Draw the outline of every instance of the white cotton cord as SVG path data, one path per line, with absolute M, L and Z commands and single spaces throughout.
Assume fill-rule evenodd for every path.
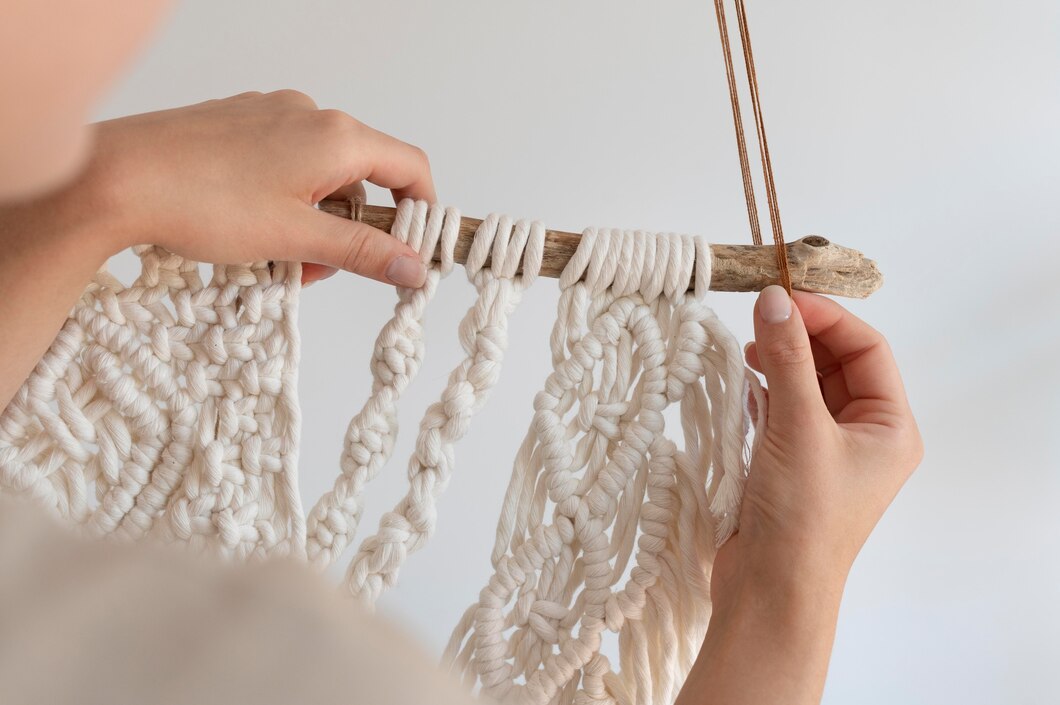
M 171 420 L 175 440 L 163 453 L 163 461 L 190 457 L 190 467 L 178 483 L 176 476 L 152 475 L 150 484 L 170 496 L 151 532 L 165 540 L 183 542 L 224 555 L 263 557 L 280 553 L 303 555 L 305 540 L 303 512 L 297 484 L 297 445 L 301 420 L 296 397 L 298 352 L 297 311 L 292 307 L 300 287 L 301 267 L 296 264 L 259 262 L 251 265 L 215 265 L 210 286 L 201 290 L 200 304 L 209 301 L 213 315 L 186 373 L 193 379 L 215 377 L 221 395 L 209 394 L 211 384 L 204 380 L 192 388 L 192 400 L 206 392 L 196 418 L 175 384 Z M 130 514 L 118 531 L 132 536 L 143 530 L 146 517 L 158 507 L 147 505 Z M 260 361 L 251 354 L 256 333 L 263 341 Z M 245 420 L 257 416 L 258 434 Z M 229 331 L 241 330 L 246 337 L 224 335 Z M 262 442 L 261 432 L 273 441 Z M 178 294 L 178 316 L 182 297 Z
M 465 268 L 470 280 L 474 281 L 489 259 L 491 275 L 499 278 L 518 280 L 522 289 L 530 286 L 538 276 L 542 262 L 546 229 L 540 222 L 524 220 L 513 221 L 509 216 L 491 213 L 482 221 L 477 230 L 465 263 Z
M 429 268 L 425 284 L 419 289 L 398 288 L 399 301 L 392 317 L 383 328 L 375 343 L 371 366 L 373 383 L 370 398 L 349 423 L 340 464 L 342 471 L 331 490 L 320 498 L 308 515 L 307 553 L 310 559 L 322 567 L 334 563 L 348 546 L 359 523 L 363 507 L 361 499 L 367 485 L 375 478 L 391 456 L 397 432 L 397 405 L 401 395 L 421 367 L 424 353 L 422 322 L 427 305 L 434 295 L 440 278 L 451 269 L 460 217 L 457 210 L 404 198 L 398 205 L 392 235 L 420 252 L 422 261 L 430 265 L 437 245 L 441 245 L 441 261 Z
M 408 245 L 413 249 L 419 251 L 421 242 L 423 241 L 429 204 L 425 201 L 417 201 L 410 199 L 402 199 L 397 205 L 395 212 L 395 218 L 391 228 L 391 235 L 400 241 Z M 351 208 L 355 207 L 355 203 L 351 198 Z
M 589 227 L 560 277 L 556 318 L 549 340 L 552 370 L 533 402 L 533 417 L 516 455 L 496 526 L 487 582 L 456 626 L 442 659 L 470 687 L 501 702 L 567 705 L 672 703 L 698 653 L 710 618 L 709 575 L 717 548 L 735 532 L 748 469 L 765 431 L 767 398 L 757 377 L 745 367 L 737 341 L 703 302 L 711 283 L 713 255 L 705 240 L 685 235 Z M 440 281 L 453 268 L 461 218 L 456 209 L 405 199 L 398 204 L 391 234 L 417 251 L 429 270 L 422 289 L 398 288 L 394 312 L 375 340 L 370 365 L 372 392 L 348 426 L 335 483 L 305 515 L 298 490 L 297 455 L 301 417 L 297 399 L 299 264 L 269 262 L 216 266 L 205 282 L 198 265 L 151 245 L 135 248 L 143 271 L 128 287 L 103 269 L 94 278 L 48 351 L 0 417 L 0 491 L 25 497 L 97 535 L 127 540 L 150 536 L 240 560 L 290 554 L 324 569 L 338 561 L 354 542 L 368 485 L 391 459 L 397 432 L 397 405 L 425 359 L 423 318 Z M 464 267 L 477 295 L 456 331 L 464 354 L 423 416 L 407 466 L 408 492 L 358 545 L 344 578 L 346 590 L 369 605 L 394 584 L 407 557 L 424 546 L 437 527 L 437 499 L 455 473 L 456 448 L 502 373 L 509 316 L 541 271 L 546 235 L 543 224 L 492 213 L 478 226 Z M 667 429 L 666 409 L 678 406 L 677 429 Z M 475 482 L 475 472 L 463 472 L 460 481 Z
M 709 244 L 689 236 L 589 228 L 560 278 L 561 294 L 551 344 L 554 370 L 535 400 L 535 417 L 515 457 L 511 479 L 502 504 L 491 561 L 494 574 L 454 630 L 442 660 L 492 699 L 519 703 L 671 703 L 693 662 L 710 616 L 708 571 L 716 545 L 734 531 L 740 490 L 746 474 L 747 391 L 755 392 L 734 339 L 700 301 L 710 288 L 711 260 Z M 684 449 L 666 439 L 662 408 L 680 403 Z M 600 650 L 606 632 L 618 634 L 619 671 Z
M 608 290 L 621 297 L 639 293 L 643 300 L 651 303 L 661 296 L 675 303 L 680 303 L 691 286 L 695 286 L 697 298 L 702 298 L 709 288 L 712 270 L 712 257 L 709 244 L 697 237 L 670 233 L 652 234 L 640 231 L 588 228 L 583 233 L 577 249 L 560 276 L 560 287 L 566 289 L 583 279 L 590 296 L 599 297 Z
M 615 259 L 618 264 L 611 287 L 616 296 L 627 296 L 637 291 L 639 287 L 644 264 L 645 237 L 642 233 L 631 231 L 622 231 L 616 243 L 617 249 L 617 255 Z
M 546 235 L 545 226 L 537 220 L 529 222 L 521 221 L 519 227 L 525 229 L 525 243 L 519 246 L 522 253 L 520 258 L 521 278 L 521 285 L 524 289 L 532 285 L 539 275 L 542 265 Z
M 277 429 L 280 436 L 289 442 L 290 446 L 281 457 L 280 488 L 283 498 L 282 505 L 286 520 L 292 525 L 288 551 L 298 558 L 306 557 L 307 530 L 302 500 L 298 480 L 298 453 L 301 446 L 301 411 L 298 399 L 298 374 L 301 356 L 301 341 L 298 325 L 298 293 L 301 287 L 302 263 L 282 263 L 281 276 L 286 275 L 284 284 L 289 294 L 281 299 L 283 336 L 287 339 L 287 354 L 280 374 L 282 392 L 278 399 L 281 428 Z M 260 522 L 259 530 L 267 531 L 268 522 Z
M 592 255 L 586 273 L 586 284 L 591 295 L 597 296 L 610 287 L 620 265 L 619 256 L 623 231 L 608 229 L 599 232 L 594 245 Z
M 712 279 L 713 253 L 709 244 L 701 237 L 696 236 L 694 240 L 695 248 L 695 297 L 700 300 L 704 298 L 709 290 Z
M 408 554 L 417 550 L 428 540 L 436 525 L 436 501 L 452 475 L 454 458 L 453 446 L 468 430 L 471 417 L 482 406 L 499 376 L 507 341 L 507 320 L 519 300 L 522 290 L 537 278 L 543 254 L 545 228 L 538 222 L 514 221 L 508 217 L 491 214 L 480 224 L 469 252 L 466 269 L 478 292 L 478 298 L 460 324 L 459 337 L 467 356 L 450 375 L 440 400 L 429 407 L 423 419 L 413 455 L 408 466 L 409 492 L 392 510 L 384 515 L 375 534 L 365 539 L 347 568 L 346 585 L 352 594 L 368 604 L 374 603 L 385 589 L 393 585 Z M 491 261 L 489 270 L 483 269 L 488 255 Z
M 454 252 L 459 233 L 460 221 L 460 213 L 458 209 L 410 199 L 403 199 L 398 203 L 395 213 L 395 219 L 391 229 L 391 235 L 418 252 L 424 264 L 430 268 L 435 254 L 439 255 L 439 262 L 435 263 L 442 278 L 452 271 L 454 264 Z
M 718 520 L 715 536 L 718 547 L 738 529 L 738 512 L 749 463 L 743 455 L 746 415 L 745 382 L 747 378 L 742 353 L 736 341 L 712 311 L 698 304 L 694 304 L 704 310 L 703 324 L 714 344 L 706 349 L 706 355 L 715 374 L 704 376 L 711 407 L 711 417 L 715 424 L 715 454 L 713 463 L 715 476 L 722 475 L 711 484 L 715 493 L 711 503 L 711 511 Z
M 443 277 L 449 274 L 454 266 L 454 253 L 459 234 L 460 224 L 460 213 L 455 207 L 445 207 L 444 212 L 439 208 L 432 209 L 432 218 L 437 213 L 444 213 L 438 216 L 444 219 L 440 229 L 440 250 L 441 254 L 439 268 L 440 272 Z
M 470 248 L 465 263 L 465 269 L 470 279 L 479 272 L 492 252 L 493 245 L 499 231 L 503 233 L 510 233 L 513 224 L 509 217 L 494 213 L 490 213 L 481 223 L 477 230 L 476 235 Z
M 575 285 L 583 276 L 593 254 L 598 234 L 597 228 L 590 227 L 584 230 L 580 239 L 579 244 L 575 252 L 571 257 L 561 273 L 559 280 L 559 285 L 561 289 L 565 290 Z
M 300 265 L 267 262 L 215 267 L 210 283 L 202 282 L 198 266 L 155 247 L 137 247 L 143 273 L 128 287 L 103 270 L 86 290 L 56 340 L 0 421 L 0 483 L 6 491 L 33 497 L 81 524 L 89 534 L 138 538 L 149 533 L 238 558 L 282 553 L 303 554 L 304 534 L 296 468 L 300 418 L 295 393 L 298 357 L 296 318 Z

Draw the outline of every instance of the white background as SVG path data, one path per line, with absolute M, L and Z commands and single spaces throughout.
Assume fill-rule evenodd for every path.
M 1060 151 L 1060 5 L 1055 0 L 868 2 L 758 0 L 749 9 L 785 231 L 789 239 L 816 232 L 875 257 L 887 278 L 882 292 L 848 307 L 887 334 L 898 356 L 926 442 L 926 458 L 864 549 L 848 583 L 825 703 L 1051 703 L 1060 700 L 1060 369 L 1058 162 Z M 590 224 L 692 232 L 718 242 L 749 242 L 718 37 L 711 2 L 379 2 L 324 0 L 294 3 L 185 0 L 99 112 L 101 118 L 186 104 L 249 90 L 297 89 L 429 151 L 441 200 L 479 217 L 493 210 L 540 218 L 551 227 L 576 231 Z M 530 418 L 532 396 L 548 372 L 547 337 L 557 294 L 553 281 L 537 283 L 513 318 L 506 373 L 457 451 L 456 475 L 441 501 L 439 529 L 428 547 L 412 557 L 384 607 L 437 651 L 488 575 L 493 526 L 515 449 Z M 346 422 L 366 397 L 371 340 L 390 312 L 394 294 L 384 286 L 341 275 L 304 293 L 302 493 L 310 502 L 332 485 Z M 411 432 L 460 356 L 455 327 L 472 295 L 460 269 L 444 284 L 429 314 L 427 362 L 405 398 L 398 455 L 370 491 L 362 535 L 401 494 Z M 749 338 L 752 295 L 712 295 L 709 299 L 742 342 Z M 387 193 L 369 192 L 372 203 L 387 203 Z

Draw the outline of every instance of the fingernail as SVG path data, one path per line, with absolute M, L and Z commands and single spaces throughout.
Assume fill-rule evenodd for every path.
M 405 255 L 397 258 L 391 262 L 386 271 L 386 277 L 393 283 L 399 286 L 414 288 L 422 286 L 426 276 L 426 271 L 421 261 L 416 257 Z
M 302 272 L 302 285 L 304 289 L 310 287 L 315 283 L 321 281 L 330 277 L 337 273 L 337 269 L 313 263 L 303 263 Z
M 755 344 L 755 341 L 749 341 L 744 345 L 743 350 L 744 357 L 746 357 L 750 348 Z
M 762 290 L 758 301 L 759 313 L 765 323 L 781 323 L 789 319 L 791 315 L 791 299 L 786 290 L 778 285 L 769 285 Z

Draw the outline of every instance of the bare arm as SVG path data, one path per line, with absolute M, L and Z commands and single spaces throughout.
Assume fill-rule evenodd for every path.
M 5 407 L 45 350 L 95 271 L 111 255 L 132 244 L 153 243 L 202 262 L 239 263 L 272 259 L 308 262 L 304 276 L 312 281 L 341 268 L 383 281 L 413 287 L 422 284 L 425 272 L 416 252 L 381 231 L 319 212 L 312 205 L 331 194 L 354 194 L 364 180 L 391 189 L 395 196 L 435 200 L 428 161 L 420 150 L 359 123 L 343 112 L 318 109 L 309 97 L 291 90 L 268 94 L 249 93 L 181 108 L 117 119 L 95 125 L 95 146 L 86 171 L 60 193 L 0 208 L 0 411 Z
M 0 208 L 0 343 L 0 410 L 5 407 L 53 338 L 86 284 L 109 254 L 95 233 L 97 225 L 90 210 L 83 220 L 58 216 L 53 219 L 39 217 L 44 205 L 34 202 Z M 52 221 L 55 225 L 45 225 L 45 221 Z
M 866 538 L 922 457 L 922 443 L 892 355 L 884 337 L 831 299 L 796 291 L 793 307 L 783 288 L 768 287 L 755 308 L 756 341 L 746 349 L 748 364 L 765 374 L 769 387 L 767 429 L 750 468 L 737 532 L 718 552 L 712 573 L 711 590 L 714 609 L 705 643 L 678 699 L 679 705 L 707 703 L 810 705 L 820 702 L 832 647 L 841 597 L 849 569 Z

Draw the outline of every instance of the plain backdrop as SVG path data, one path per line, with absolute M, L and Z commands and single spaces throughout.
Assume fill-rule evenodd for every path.
M 1058 161 L 1060 150 L 1060 5 L 1055 0 L 890 2 L 756 0 L 748 6 L 785 231 L 789 239 L 816 232 L 875 257 L 886 276 L 886 286 L 869 300 L 844 303 L 887 335 L 899 360 L 926 443 L 926 458 L 867 544 L 850 577 L 825 696 L 825 703 L 1053 703 L 1060 700 L 1060 368 Z M 428 2 L 184 0 L 98 113 L 100 119 L 246 92 L 291 87 L 428 150 L 441 200 L 479 217 L 493 210 L 537 218 L 561 230 L 603 225 L 696 233 L 718 242 L 750 242 L 713 7 L 710 2 Z M 439 653 L 455 621 L 488 577 L 493 529 L 515 449 L 530 418 L 532 396 L 548 373 L 547 339 L 558 292 L 554 281 L 536 283 L 513 318 L 505 374 L 457 450 L 457 470 L 439 505 L 439 528 L 427 548 L 412 556 L 382 606 Z M 310 503 L 333 483 L 345 425 L 367 396 L 372 341 L 395 301 L 392 289 L 340 275 L 306 291 L 302 307 L 303 494 Z M 405 461 L 420 416 L 461 356 L 455 326 L 473 297 L 461 268 L 442 287 L 427 316 L 427 362 L 404 400 L 400 420 L 404 434 L 392 463 L 370 489 L 361 535 L 404 493 Z M 753 296 L 728 294 L 708 299 L 742 342 L 750 339 Z M 388 204 L 389 194 L 370 190 L 370 202 Z

